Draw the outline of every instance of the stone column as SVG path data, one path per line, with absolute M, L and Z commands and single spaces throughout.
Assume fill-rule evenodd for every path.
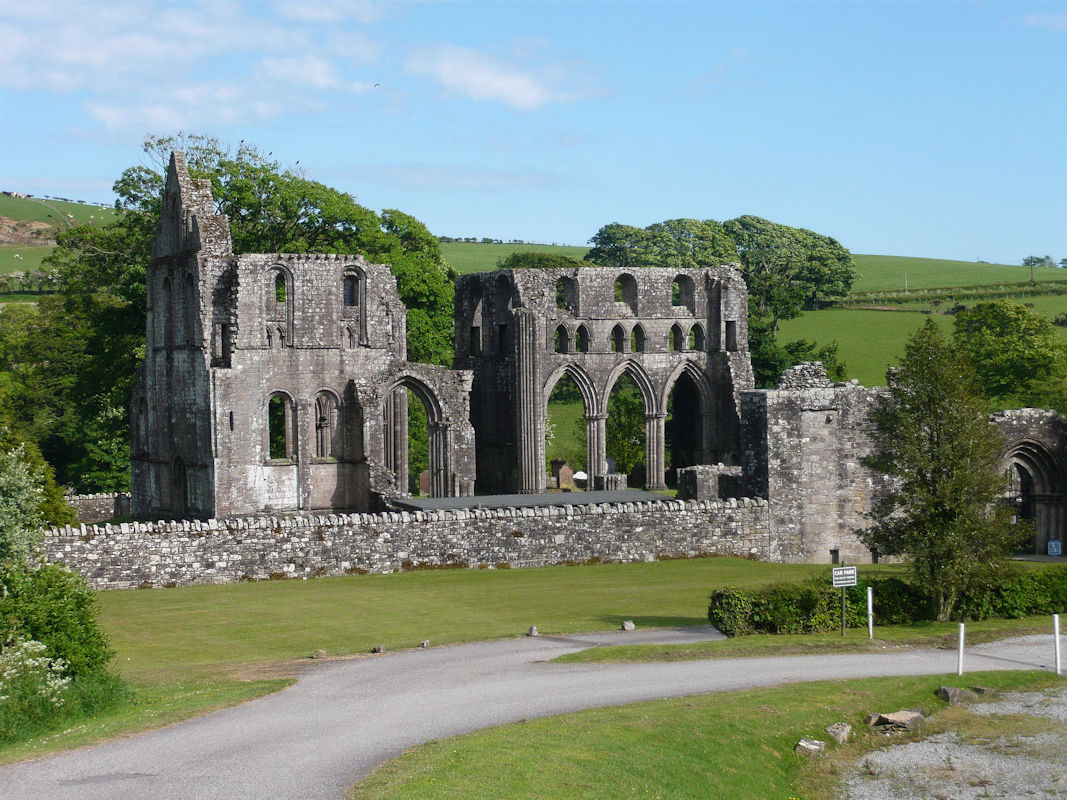
M 449 497 L 459 493 L 453 489 L 451 457 L 452 447 L 452 426 L 446 421 L 431 422 L 429 426 L 429 440 L 428 444 L 430 476 L 430 497 Z
M 701 439 L 699 453 L 699 464 L 714 464 L 722 460 L 718 453 L 715 440 L 713 436 L 715 417 L 714 410 L 702 410 L 700 414 L 701 424 Z
M 594 486 L 594 476 L 602 476 L 607 473 L 606 456 L 606 414 L 592 414 L 586 416 L 587 450 L 587 463 L 588 487 Z
M 517 406 L 517 442 L 519 453 L 519 492 L 532 493 L 544 491 L 545 485 L 543 416 L 545 405 L 541 389 L 539 362 L 540 344 L 537 321 L 532 313 L 521 310 L 515 313 L 516 338 Z
M 659 412 L 646 416 L 646 489 L 659 490 L 666 488 L 665 479 L 665 413 Z

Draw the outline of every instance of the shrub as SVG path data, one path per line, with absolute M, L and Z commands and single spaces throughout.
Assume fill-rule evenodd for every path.
M 752 602 L 748 593 L 741 589 L 734 587 L 726 587 L 715 592 L 711 595 L 708 613 L 709 622 L 726 636 L 736 636 L 745 635 L 753 632 L 752 625 Z
M 1053 325 L 1064 327 L 1067 327 L 1067 312 L 1059 312 L 1053 320 Z
M 8 642 L 19 638 L 36 640 L 46 646 L 51 657 L 65 661 L 70 676 L 84 676 L 103 672 L 113 653 L 105 635 L 96 620 L 96 598 L 80 576 L 57 564 L 45 564 L 34 570 L 13 569 L 2 576 L 4 595 L 0 601 L 0 641 Z
M 0 745 L 10 744 L 56 728 L 71 720 L 92 716 L 124 702 L 132 700 L 132 693 L 118 677 L 106 672 L 85 676 L 67 676 L 64 661 L 46 655 L 47 649 L 43 643 L 30 640 L 20 640 L 3 650 L 0 656 Z

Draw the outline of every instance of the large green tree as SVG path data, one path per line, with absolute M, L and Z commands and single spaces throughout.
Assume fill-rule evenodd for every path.
M 153 233 L 159 216 L 166 166 L 171 149 L 183 150 L 193 178 L 209 178 L 218 212 L 229 215 L 234 252 L 326 252 L 362 254 L 369 260 L 391 265 L 401 299 L 408 308 L 408 358 L 417 361 L 450 364 L 455 272 L 443 260 L 437 239 L 416 218 L 395 209 L 376 213 L 358 204 L 352 196 L 310 180 L 245 143 L 233 149 L 208 136 L 180 136 L 150 137 L 144 142 L 144 163 L 125 170 L 114 186 L 121 215 L 112 224 L 78 226 L 61 233 L 49 262 L 59 273 L 60 295 L 53 305 L 40 307 L 42 327 L 76 332 L 78 341 L 58 350 L 59 359 L 36 357 L 21 364 L 42 374 L 22 382 L 33 391 L 14 400 L 21 409 L 18 421 L 33 431 L 62 480 L 84 491 L 128 489 L 128 407 L 136 366 L 144 356 L 145 278 Z M 58 389 L 43 406 L 37 400 L 50 386 Z M 37 338 L 37 348 L 48 347 L 48 339 Z M 49 417 L 62 421 L 59 426 L 47 426 Z
M 976 381 L 995 408 L 1026 406 L 1052 407 L 1067 413 L 1067 349 L 1051 322 L 1022 305 L 1004 299 L 980 304 L 957 314 L 954 321 L 954 340 L 956 345 L 969 359 L 974 367 Z
M 864 464 L 891 477 L 891 487 L 869 514 L 873 524 L 859 535 L 866 545 L 883 555 L 903 557 L 910 563 L 916 582 L 931 594 L 937 620 L 950 620 L 962 592 L 1003 569 L 1008 554 L 1025 536 L 1022 526 L 1012 526 L 1009 511 L 999 500 L 1005 488 L 1005 478 L 995 469 L 1003 440 L 989 419 L 986 401 L 974 383 L 972 365 L 945 340 L 934 321 L 928 320 L 908 341 L 900 367 L 891 374 L 889 385 L 871 413 L 873 451 Z

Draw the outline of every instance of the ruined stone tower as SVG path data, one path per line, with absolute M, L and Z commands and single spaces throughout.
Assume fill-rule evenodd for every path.
M 426 406 L 432 495 L 460 496 L 473 491 L 475 445 L 467 406 L 472 374 L 406 361 L 406 313 L 388 266 L 345 255 L 233 254 L 227 217 L 216 214 L 208 182 L 190 180 L 182 154 L 174 153 L 168 169 L 163 205 L 147 276 L 147 348 L 134 393 L 131 421 L 133 513 L 140 517 L 196 518 L 286 510 L 371 510 L 381 497 L 407 491 L 407 389 Z

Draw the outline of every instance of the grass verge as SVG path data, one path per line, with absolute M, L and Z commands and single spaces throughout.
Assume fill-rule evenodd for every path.
M 805 735 L 827 740 L 824 727 L 843 720 L 862 732 L 866 713 L 919 706 L 930 712 L 946 707 L 935 695 L 938 685 L 972 685 L 977 681 L 997 690 L 1026 690 L 1062 684 L 1064 679 L 1040 672 L 996 672 L 959 678 L 953 675 L 821 682 L 656 701 L 621 707 L 599 709 L 514 724 L 420 746 L 386 764 L 350 792 L 351 799 L 402 800 L 406 798 L 597 798 L 610 797 L 747 799 L 813 797 L 837 776 L 815 774 L 813 765 L 793 753 L 796 742 Z
M 65 728 L 18 743 L 0 748 L 0 763 L 6 763 L 88 745 L 119 736 L 128 735 L 174 723 L 215 710 L 259 697 L 290 685 L 293 680 L 284 678 L 253 681 L 243 681 L 230 678 L 218 677 L 213 679 L 148 686 L 135 691 L 130 699 L 92 718 L 70 722 Z
M 563 655 L 554 660 L 565 663 L 652 662 L 727 658 L 819 654 L 845 652 L 883 652 L 889 649 L 911 647 L 938 648 L 956 648 L 958 623 L 919 622 L 913 625 L 880 626 L 875 629 L 876 639 L 868 640 L 866 629 L 847 629 L 844 638 L 839 632 L 798 635 L 782 635 L 760 634 L 681 645 L 631 645 L 598 647 Z M 1052 617 L 1029 617 L 1011 620 L 993 619 L 967 623 L 967 644 L 976 644 L 1008 637 L 1052 632 Z

